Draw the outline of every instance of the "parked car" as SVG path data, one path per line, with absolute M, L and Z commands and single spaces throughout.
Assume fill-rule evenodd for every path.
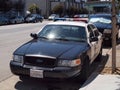
M 78 15 L 74 15 L 73 20 L 74 21 L 79 21 L 86 22 L 87 24 L 88 20 L 88 14 L 80 14 Z
M 75 80 L 86 80 L 87 76 L 89 72 L 90 64 L 95 60 L 100 60 L 102 55 L 102 35 L 93 24 L 89 24 L 81 22 L 72 22 L 64 21 L 61 21 L 57 22 L 52 22 L 46 25 L 39 33 L 30 35 L 34 38 L 32 40 L 26 43 L 17 49 L 13 54 L 13 59 L 10 63 L 10 68 L 12 73 L 21 77 L 19 78 L 24 80 L 24 77 L 31 77 L 43 79 L 51 78 L 54 79 L 68 79 L 75 78 Z
M 66 15 L 62 17 L 56 17 L 55 16 L 54 21 L 66 21 L 70 19 L 68 15 Z
M 10 17 L 10 23 L 13 24 L 23 23 L 24 21 L 24 17 L 22 16 L 12 16 L 14 17 Z
M 1 16 L 0 19 L 0 25 L 5 25 L 9 24 L 9 19 L 7 17 Z
M 28 15 L 25 19 L 25 22 L 30 23 L 42 22 L 44 19 L 44 17 L 38 14 L 32 14 Z
M 19 16 L 15 18 L 18 20 L 18 23 L 24 23 L 24 17 L 23 16 Z
M 111 14 L 92 14 L 94 15 L 90 15 L 89 20 L 89 22 L 94 24 L 103 35 L 103 38 L 105 44 L 107 42 L 110 46 L 112 42 L 112 18 Z M 116 36 L 116 40 L 118 40 L 119 36 L 119 25 L 116 24 L 117 31 Z
M 59 18 L 59 15 L 57 14 L 51 14 L 48 18 L 48 20 L 54 20 L 55 18 Z

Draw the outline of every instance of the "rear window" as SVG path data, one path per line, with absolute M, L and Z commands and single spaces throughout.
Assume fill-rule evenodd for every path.
M 112 16 L 107 15 L 109 16 L 104 15 L 106 16 L 99 15 L 101 16 L 95 16 L 97 15 L 93 16 L 94 15 L 90 16 L 89 21 L 89 22 L 94 23 L 103 23 L 110 24 L 112 22 L 111 17 Z

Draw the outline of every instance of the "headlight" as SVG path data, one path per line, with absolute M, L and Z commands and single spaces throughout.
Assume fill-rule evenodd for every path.
M 106 29 L 105 28 L 103 33 L 111 34 L 111 31 L 113 30 Z
M 18 55 L 14 55 L 13 58 L 14 61 L 16 62 L 23 63 L 23 56 Z
M 77 66 L 81 64 L 81 60 L 79 59 L 75 59 L 77 60 L 59 60 L 58 65 L 59 66 L 66 66 L 73 67 Z

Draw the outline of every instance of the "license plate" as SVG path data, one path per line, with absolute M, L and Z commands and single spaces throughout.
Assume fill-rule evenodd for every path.
M 30 69 L 30 77 L 41 78 L 43 78 L 43 70 Z

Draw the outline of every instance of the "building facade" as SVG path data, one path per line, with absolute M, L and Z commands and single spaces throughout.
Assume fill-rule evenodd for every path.
M 87 2 L 85 6 L 89 11 L 91 13 L 111 13 L 112 4 L 111 1 L 94 1 L 90 2 Z
M 36 5 L 39 7 L 41 15 L 45 16 L 43 17 L 48 17 L 51 13 L 51 11 L 55 6 L 60 4 L 65 6 L 65 9 L 71 7 L 69 6 L 73 6 L 79 9 L 80 8 L 82 7 L 83 3 L 85 3 L 85 0 L 43 0 L 45 1 L 41 0 L 26 0 L 26 6 L 25 10 L 28 11 L 31 5 L 35 4 Z M 81 4 L 82 2 L 82 6 Z
M 46 12 L 48 4 L 47 1 L 49 0 L 43 0 L 45 1 L 41 0 L 26 0 L 26 6 L 25 4 L 26 8 L 25 6 L 26 15 L 29 10 L 29 9 L 32 5 L 36 5 L 38 8 L 39 6 L 40 12 L 42 15 L 46 15 L 47 12 Z
M 0 13 L 3 13 L 10 16 L 13 15 L 24 15 L 25 13 L 25 0 L 0 0 Z
M 55 6 L 59 5 L 63 5 L 65 9 L 65 10 L 72 6 L 77 8 L 78 9 L 82 8 L 86 0 L 0 0 L 0 12 L 4 12 L 6 13 L 7 11 L 8 15 L 19 15 L 17 16 L 21 15 L 24 16 L 28 14 L 29 12 L 29 8 L 33 5 L 37 5 L 35 6 L 39 7 L 40 14 L 44 16 L 44 17 L 48 17 L 52 12 L 51 11 Z

